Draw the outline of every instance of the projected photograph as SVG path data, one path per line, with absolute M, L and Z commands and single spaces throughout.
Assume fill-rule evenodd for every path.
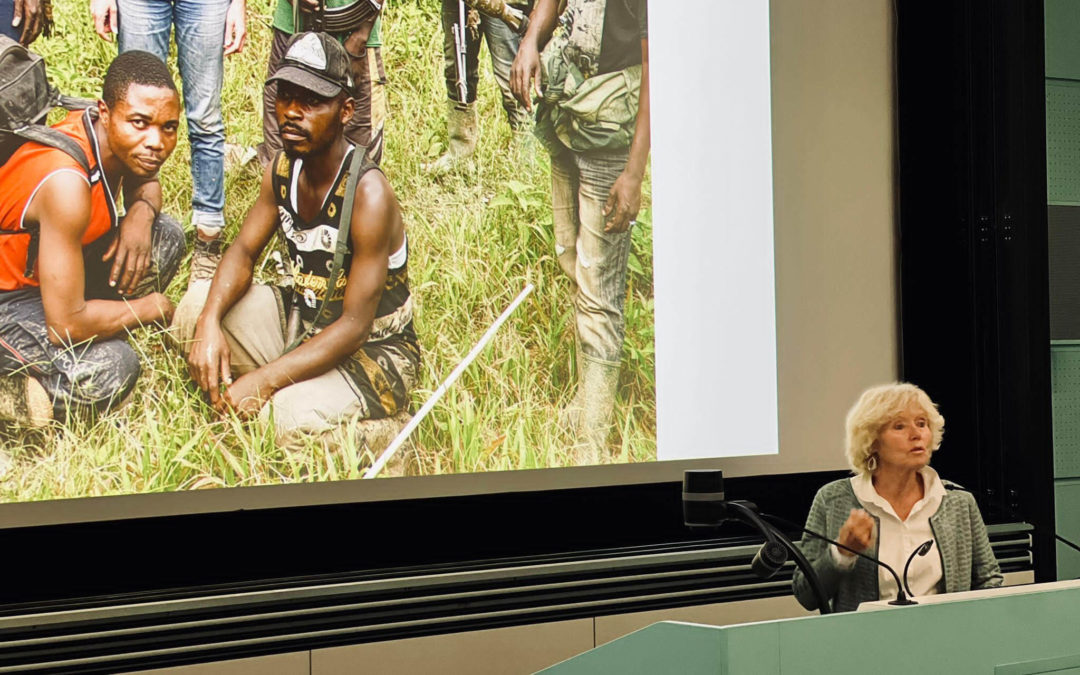
M 47 121 L 69 131 L 93 126 L 111 145 L 84 144 L 92 165 L 100 161 L 107 181 L 90 184 L 98 211 L 83 242 L 84 289 L 63 276 L 76 264 L 42 245 L 8 255 L 36 256 L 37 267 L 6 264 L 7 329 L 0 331 L 0 365 L 6 374 L 0 437 L 0 499 L 6 502 L 241 486 L 582 466 L 776 452 L 776 391 L 769 144 L 768 12 L 756 11 L 758 45 L 737 49 L 762 56 L 744 96 L 758 106 L 726 148 L 713 170 L 751 177 L 714 186 L 753 197 L 726 200 L 726 213 L 684 177 L 680 161 L 718 118 L 684 119 L 669 58 L 650 140 L 642 37 L 651 35 L 645 0 L 570 0 L 543 52 L 522 41 L 532 4 L 470 0 L 357 2 L 367 13 L 343 41 L 290 33 L 294 21 L 346 22 L 329 8 L 323 16 L 294 16 L 289 2 L 251 0 L 245 26 L 226 16 L 221 101 L 224 143 L 210 118 L 196 119 L 199 93 L 180 76 L 207 77 L 191 60 L 192 45 L 171 45 L 166 72 L 116 49 L 159 51 L 162 44 L 117 34 L 114 14 L 86 18 L 84 6 L 57 0 L 51 33 L 29 46 L 46 60 L 49 82 L 64 94 L 106 101 L 100 115 L 54 110 Z M 702 413 L 716 421 L 751 420 L 725 447 L 697 442 Z M 98 314 L 116 310 L 123 325 L 55 321 L 57 297 Z M 365 173 L 353 199 L 360 207 L 346 246 L 337 232 L 351 192 L 344 177 L 351 166 Z M 21 217 L 52 218 L 59 193 L 24 190 Z M 153 223 L 153 238 L 141 249 L 108 231 L 129 222 Z M 0 168 L 0 184 L 10 187 L 40 154 L 29 158 L 17 153 Z M 761 207 L 751 228 L 732 228 L 741 208 Z M 347 109 L 338 94 L 349 84 L 360 93 Z M 654 194 L 663 195 L 665 219 L 654 219 Z M 19 219 L 0 208 L 5 229 L 18 229 Z M 366 157 L 348 153 L 348 143 L 368 148 Z M 98 217 L 116 201 L 114 223 Z M 669 167 L 654 181 L 653 164 Z
M 359 478 L 415 416 L 424 413 L 378 475 L 424 475 L 654 460 L 656 456 L 651 180 L 647 167 L 647 141 L 624 177 L 635 128 L 632 114 L 612 130 L 578 128 L 552 100 L 534 99 L 547 135 L 533 133 L 535 112 L 513 99 L 508 72 L 521 38 L 513 31 L 528 5 L 508 5 L 500 17 L 470 7 L 458 18 L 458 2 L 390 2 L 365 43 L 347 40 L 345 47 L 366 57 L 367 137 L 399 205 L 402 228 L 390 231 L 392 253 L 408 262 L 396 269 L 392 259 L 367 343 L 386 347 L 359 351 L 299 392 L 249 376 L 276 359 L 256 356 L 243 329 L 224 321 L 232 378 L 219 369 L 209 387 L 201 387 L 192 356 L 209 338 L 197 325 L 218 261 L 206 253 L 207 232 L 219 236 L 227 262 L 247 213 L 260 198 L 262 164 L 302 132 L 288 126 L 270 149 L 263 142 L 263 83 L 275 35 L 277 2 L 249 2 L 246 45 L 226 58 L 221 100 L 225 131 L 222 231 L 214 233 L 214 197 L 191 167 L 207 161 L 181 103 L 170 113 L 178 118 L 176 147 L 160 167 L 161 211 L 182 224 L 187 238 L 163 293 L 175 310 L 133 327 L 112 338 L 131 347 L 126 359 L 97 364 L 97 396 L 54 361 L 93 362 L 101 340 L 69 340 L 9 368 L 15 399 L 25 395 L 28 410 L 13 409 L 5 423 L 0 494 L 8 501 Z M 347 293 L 327 293 L 326 273 L 333 244 L 305 242 L 299 224 L 286 223 L 287 243 L 271 237 L 254 262 L 254 286 L 286 288 L 243 319 L 248 332 L 272 332 L 279 317 L 273 300 L 284 307 L 285 339 L 301 334 L 302 345 L 275 355 L 280 364 L 322 334 L 308 329 L 323 301 L 348 303 Z M 99 37 L 82 4 L 56 3 L 52 35 L 30 45 L 47 60 L 49 80 L 63 93 L 97 99 L 117 46 Z M 611 86 L 619 78 L 624 117 L 637 109 L 642 57 L 635 13 L 645 2 L 627 2 L 608 10 L 623 13 L 620 41 L 584 46 L 559 27 L 556 49 L 593 49 L 594 75 Z M 588 15 L 589 3 L 571 3 L 580 32 L 603 18 Z M 298 46 L 294 58 L 334 59 L 317 43 Z M 137 194 L 112 188 L 131 215 L 143 208 Z M 175 43 L 168 63 L 182 102 L 184 90 Z M 171 259 L 154 257 L 154 271 L 166 278 Z M 557 150 L 555 200 L 561 208 L 554 214 L 551 150 Z M 270 166 L 288 186 L 294 166 Z M 587 227 L 609 229 L 583 238 L 576 231 L 585 217 Z M 579 275 L 590 297 L 579 298 Z M 142 300 L 129 290 L 132 307 Z M 577 103 L 592 105 L 585 92 Z

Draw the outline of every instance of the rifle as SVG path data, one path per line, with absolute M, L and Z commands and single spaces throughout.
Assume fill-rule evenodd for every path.
M 325 5 L 325 0 L 318 0 L 317 7 L 314 12 L 313 23 L 309 30 L 319 32 L 324 31 L 326 10 Z M 301 7 L 302 0 L 292 0 L 293 14 L 293 24 L 294 34 L 305 31 L 305 21 Z
M 465 4 L 465 0 L 458 0 L 458 22 L 453 25 L 452 29 L 455 45 L 456 85 L 459 96 L 459 102 L 463 105 L 467 103 L 468 92 L 466 64 L 467 48 L 467 28 Z
M 464 0 L 467 5 L 483 14 L 502 20 L 519 36 L 525 36 L 529 23 L 529 17 L 522 11 L 509 5 L 503 0 Z

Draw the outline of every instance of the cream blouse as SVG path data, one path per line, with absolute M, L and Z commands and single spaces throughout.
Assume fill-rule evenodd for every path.
M 873 485 L 870 475 L 858 475 L 850 479 L 855 496 L 866 511 L 877 519 L 880 531 L 874 533 L 875 540 L 879 536 L 878 559 L 893 568 L 902 581 L 906 562 L 913 551 L 926 541 L 934 539 L 929 519 L 937 512 L 946 491 L 936 471 L 928 466 L 920 469 L 924 487 L 924 497 L 914 504 L 906 520 L 901 520 L 887 500 L 879 495 Z M 925 556 L 916 556 L 912 561 L 908 575 L 908 585 L 915 596 L 936 594 L 943 574 L 941 556 L 936 543 Z M 896 583 L 891 573 L 882 567 L 878 567 L 879 599 L 894 599 L 897 594 Z M 830 546 L 832 557 L 838 566 L 848 569 L 854 566 L 857 557 L 842 554 L 836 546 Z M 873 540 L 868 550 L 873 550 Z

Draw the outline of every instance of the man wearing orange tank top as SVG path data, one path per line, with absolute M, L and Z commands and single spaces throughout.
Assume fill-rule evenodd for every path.
M 89 160 L 89 174 L 66 152 L 27 141 L 0 168 L 0 417 L 36 426 L 65 417 L 72 409 L 105 410 L 124 400 L 134 387 L 140 369 L 137 355 L 124 339 L 128 331 L 142 325 L 170 320 L 174 307 L 162 293 L 176 271 L 184 251 L 184 235 L 177 221 L 161 212 L 161 188 L 156 174 L 175 147 L 180 112 L 178 92 L 165 65 L 149 52 L 128 52 L 115 59 L 105 75 L 102 99 L 92 108 L 71 113 L 53 128 L 73 138 Z

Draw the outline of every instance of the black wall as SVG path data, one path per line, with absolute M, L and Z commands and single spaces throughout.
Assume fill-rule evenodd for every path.
M 1050 400 L 1043 15 L 1042 2 L 1030 0 L 975 0 L 926 3 L 915 0 L 897 1 L 900 274 L 903 377 L 924 387 L 939 404 L 947 420 L 946 441 L 933 461 L 943 474 L 975 490 L 987 520 L 1007 520 L 1012 509 L 1038 527 L 1035 551 L 1038 580 L 1054 579 L 1052 457 Z

